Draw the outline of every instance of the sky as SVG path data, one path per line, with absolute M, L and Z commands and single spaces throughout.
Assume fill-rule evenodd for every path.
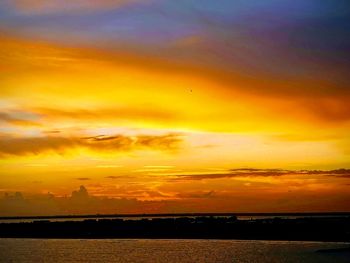
M 1 0 L 0 5 L 0 215 L 18 215 L 122 213 L 217 212 L 305 212 L 350 211 L 350 70 L 350 6 L 347 0 L 268 0 L 262 1 L 244 0 L 99 0 L 48 0 Z

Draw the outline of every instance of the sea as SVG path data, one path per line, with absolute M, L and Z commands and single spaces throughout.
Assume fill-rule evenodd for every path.
M 319 263 L 325 262 L 334 263 L 350 262 L 350 250 L 343 251 L 338 249 L 349 247 L 350 243 L 322 242 L 278 241 L 232 240 L 164 239 L 32 239 L 0 238 L 0 262 L 124 262 L 147 262 L 156 263 L 164 262 L 168 263 L 183 262 L 218 262 L 223 263 L 227 262 L 248 263 L 302 262 Z

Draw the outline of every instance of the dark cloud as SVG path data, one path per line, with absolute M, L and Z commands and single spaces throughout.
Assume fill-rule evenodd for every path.
M 4 197 L 1 199 L 0 197 L 0 216 L 16 216 L 37 215 L 53 215 L 62 213 L 62 212 L 56 202 L 56 201 L 52 195 L 44 195 L 37 198 L 25 198 L 22 193 L 18 192 L 14 194 L 9 194 L 5 193 Z
M 330 170 L 326 171 L 328 170 L 303 170 L 300 172 L 304 173 L 312 175 L 312 174 L 319 175 L 323 175 L 337 177 L 350 178 L 350 169 L 346 169 L 342 168 L 343 169 Z
M 67 197 L 56 197 L 50 194 L 28 197 L 23 196 L 22 193 L 18 192 L 14 194 L 9 194 L 5 193 L 4 197 L 0 199 L 0 216 L 34 216 L 80 214 L 99 214 L 122 213 L 136 213 L 140 211 L 144 211 L 150 213 L 157 211 L 162 205 L 162 201 L 142 201 L 131 198 L 118 198 L 98 197 L 91 195 L 83 184 L 79 189 L 72 192 L 71 196 Z M 151 192 L 147 195 L 161 196 L 155 192 Z
M 178 144 L 181 140 L 179 134 L 167 134 L 169 135 L 159 136 L 154 136 L 142 135 L 138 136 L 136 141 L 135 144 L 137 147 L 141 147 L 156 148 L 165 150 L 166 149 L 176 149 L 178 145 Z
M 83 177 L 79 177 L 81 178 L 76 178 L 77 180 L 84 181 L 91 180 L 91 178 Z
M 107 176 L 104 178 L 113 179 L 117 179 L 120 177 L 118 176 Z
M 97 136 L 87 137 L 83 138 L 91 141 L 106 141 L 118 139 L 121 137 L 119 136 L 109 136 L 103 135 L 99 135 Z
M 22 137 L 0 136 L 0 158 L 9 155 L 27 155 L 34 154 L 36 155 L 45 152 L 55 152 L 63 155 L 68 150 L 74 148 L 82 147 L 98 151 L 129 151 L 147 149 L 151 150 L 172 151 L 179 149 L 182 139 L 179 134 L 167 134 L 163 135 L 148 135 L 126 136 L 122 135 L 106 136 L 102 135 L 91 137 L 64 137 L 54 136 L 32 137 Z
M 0 120 L 3 121 L 10 121 L 14 119 L 14 118 L 11 117 L 10 114 L 2 112 L 0 112 Z
M 27 115 L 30 113 L 26 112 L 15 111 L 13 112 L 0 112 L 0 123 L 3 122 L 5 122 L 13 125 L 24 126 L 40 126 L 40 123 L 36 121 L 26 118 L 21 118 L 17 115 L 23 114 L 21 115 Z
M 85 201 L 89 199 L 90 197 L 88 192 L 84 185 L 80 186 L 79 190 L 75 191 L 73 191 L 71 196 L 71 200 L 76 201 Z
M 197 192 L 190 192 L 180 193 L 176 195 L 177 197 L 182 198 L 213 198 L 216 193 L 215 192 L 215 191 L 201 191 Z
M 53 137 L 21 137 L 21 138 L 6 136 L 2 136 L 0 139 L 0 156 L 5 157 L 3 156 L 10 155 L 28 155 L 32 154 L 36 155 L 43 152 L 52 151 L 59 153 L 63 153 L 68 148 L 73 148 L 78 146 L 80 140 L 77 138 Z
M 57 215 L 100 214 L 113 214 L 117 213 L 121 214 L 144 213 L 161 213 L 230 212 L 234 209 L 234 212 L 261 212 L 274 211 L 278 212 L 325 211 L 345 211 L 349 210 L 350 196 L 348 191 L 342 195 L 338 195 L 333 192 L 321 192 L 317 193 L 306 190 L 292 193 L 288 192 L 277 194 L 255 191 L 247 193 L 243 192 L 227 191 L 223 192 L 217 191 L 194 191 L 179 193 L 172 199 L 163 198 L 165 195 L 157 191 L 141 191 L 136 195 L 152 197 L 153 196 L 158 200 L 146 201 L 142 201 L 135 198 L 120 198 L 100 197 L 89 194 L 88 190 L 83 185 L 77 190 L 72 192 L 71 196 L 65 197 L 57 197 L 51 194 L 31 196 L 24 196 L 20 193 L 12 194 L 7 194 L 2 198 L 0 198 L 0 216 L 34 216 Z
M 182 140 L 179 134 L 168 134 L 164 135 L 157 136 L 153 135 L 147 135 L 127 136 L 121 135 L 109 136 L 105 136 L 101 135 L 93 137 L 83 138 L 84 142 L 83 144 L 91 148 L 111 150 L 129 150 L 146 148 L 150 149 L 159 150 L 176 150 L 179 146 L 179 144 Z
M 291 175 L 318 175 L 335 177 L 350 178 L 350 169 L 323 170 L 294 170 L 272 169 L 265 169 L 245 168 L 240 169 L 232 169 L 222 173 L 214 173 L 206 174 L 208 173 L 189 174 L 185 175 L 183 174 L 175 175 L 175 177 L 170 180 L 198 180 L 219 179 L 224 178 L 257 177 L 275 177 Z

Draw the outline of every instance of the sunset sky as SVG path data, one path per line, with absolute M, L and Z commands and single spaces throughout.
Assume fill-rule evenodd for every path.
M 75 0 L 1 0 L 0 5 L 0 215 L 62 214 L 68 213 L 259 212 L 350 211 L 350 27 L 350 5 L 347 0 L 217 0 Z

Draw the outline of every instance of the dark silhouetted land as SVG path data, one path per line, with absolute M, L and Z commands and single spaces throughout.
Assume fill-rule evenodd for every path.
M 35 220 L 32 222 L 13 223 L 9 220 L 8 222 L 0 224 L 0 237 L 23 238 L 162 238 L 201 239 L 237 239 L 272 240 L 327 241 L 333 241 L 350 242 L 350 216 L 342 216 L 304 217 L 291 219 L 274 217 L 276 218 L 272 218 L 245 220 L 238 220 L 236 216 L 178 216 L 176 217 L 159 217 L 136 219 L 109 218 L 87 219 L 80 221 L 69 220 L 65 221 Z
M 287 217 L 339 217 L 341 216 L 346 217 L 350 217 L 350 212 L 297 212 L 293 213 L 175 213 L 135 214 L 99 214 L 77 215 L 63 215 L 41 216 L 12 216 L 0 217 L 0 220 L 11 220 L 34 219 L 74 219 L 78 218 L 80 219 L 87 218 L 85 219 L 98 218 L 158 218 L 171 217 L 175 218 L 182 217 L 229 217 L 231 216 L 253 218 L 256 217 L 267 217 L 265 218 L 280 217 L 284 218 Z

